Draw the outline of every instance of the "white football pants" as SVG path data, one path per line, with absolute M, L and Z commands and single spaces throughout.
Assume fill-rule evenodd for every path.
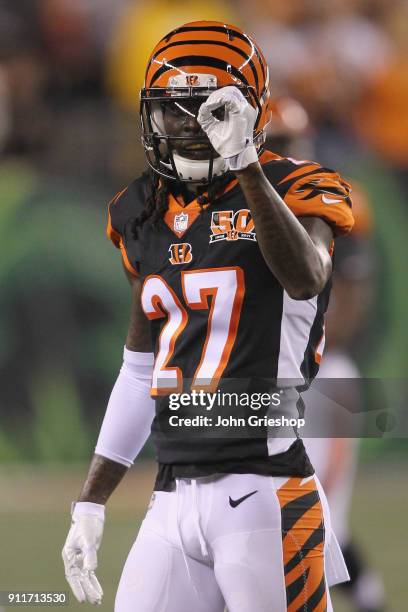
M 229 612 L 323 612 L 332 610 L 327 586 L 348 580 L 347 570 L 337 541 L 331 529 L 327 503 L 319 482 L 314 476 L 304 479 L 297 477 L 281 478 L 248 474 L 228 474 L 196 479 L 177 479 L 174 492 L 154 492 L 148 512 L 124 566 L 116 597 L 115 612 L 223 612 L 225 605 Z

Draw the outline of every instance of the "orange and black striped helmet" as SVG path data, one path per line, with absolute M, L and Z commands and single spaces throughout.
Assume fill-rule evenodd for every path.
M 230 85 L 238 87 L 258 113 L 254 129 L 254 144 L 260 149 L 265 141 L 265 129 L 270 119 L 269 97 L 269 70 L 262 52 L 254 40 L 238 27 L 215 21 L 197 21 L 182 25 L 163 37 L 154 48 L 147 65 L 144 87 L 141 92 L 141 105 L 142 139 L 149 165 L 158 173 L 177 180 L 197 180 L 197 173 L 192 172 L 193 178 L 185 172 L 181 177 L 177 165 L 174 161 L 169 136 L 165 132 L 158 108 L 158 103 L 174 102 L 177 97 L 177 107 L 188 100 L 201 104 L 214 90 Z M 221 160 L 213 159 L 207 160 L 208 174 L 196 182 L 210 182 L 215 175 L 223 173 Z

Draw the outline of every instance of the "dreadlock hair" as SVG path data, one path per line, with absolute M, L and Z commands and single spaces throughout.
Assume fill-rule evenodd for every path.
M 136 240 L 138 236 L 138 228 L 143 226 L 143 225 L 149 218 L 154 226 L 157 225 L 158 220 L 163 217 L 168 208 L 168 198 L 169 188 L 168 181 L 161 179 L 158 174 L 149 169 L 142 174 L 143 178 L 147 179 L 147 193 L 145 206 L 139 216 L 135 218 L 132 227 L 132 231 Z
M 160 176 L 155 172 L 150 169 L 144 172 L 142 176 L 147 179 L 147 194 L 145 206 L 139 216 L 134 219 L 131 230 L 135 238 L 138 239 L 138 228 L 141 228 L 148 219 L 155 228 L 159 220 L 163 218 L 168 209 L 169 196 L 170 190 L 170 181 Z M 198 196 L 197 201 L 200 205 L 201 213 L 204 209 L 204 205 L 213 203 L 219 193 L 223 191 L 233 178 L 232 172 L 228 172 L 213 180 L 208 188 L 207 195 Z

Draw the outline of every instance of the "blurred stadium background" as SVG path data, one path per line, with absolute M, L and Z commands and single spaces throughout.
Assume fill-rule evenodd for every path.
M 139 143 L 138 95 L 148 54 L 159 37 L 183 22 L 199 19 L 220 19 L 241 26 L 256 37 L 270 64 L 272 96 L 291 96 L 300 102 L 309 115 L 308 140 L 321 164 L 335 168 L 364 188 L 372 209 L 377 266 L 366 332 L 356 338 L 351 349 L 364 376 L 384 379 L 405 378 L 408 364 L 408 295 L 406 277 L 408 126 L 408 7 L 405 0 L 149 0 L 0 0 L 0 248 L 0 332 L 0 590 L 66 590 L 60 553 L 69 523 L 69 505 L 78 493 L 120 362 L 129 306 L 129 292 L 119 258 L 105 237 L 106 203 L 144 167 L 143 151 Z M 352 511 L 352 527 L 371 563 L 383 574 L 390 611 L 405 611 L 408 592 L 405 579 L 408 446 L 405 439 L 391 433 L 362 443 Z M 151 449 L 146 448 L 143 462 L 133 469 L 109 505 L 109 520 L 100 557 L 100 576 L 107 595 L 101 610 L 111 610 L 116 584 L 151 491 L 154 470 Z M 341 599 L 337 610 L 350 610 Z M 71 610 L 81 609 L 71 598 Z M 396 397 L 401 406 L 407 397 Z

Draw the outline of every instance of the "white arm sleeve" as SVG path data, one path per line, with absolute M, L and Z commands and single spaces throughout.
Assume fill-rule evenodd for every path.
M 95 453 L 122 464 L 130 467 L 149 436 L 152 422 L 155 413 L 154 400 L 150 397 L 151 381 L 154 360 L 153 353 L 143 353 L 130 351 L 125 346 L 123 364 L 111 394 L 108 404 L 95 449 Z

